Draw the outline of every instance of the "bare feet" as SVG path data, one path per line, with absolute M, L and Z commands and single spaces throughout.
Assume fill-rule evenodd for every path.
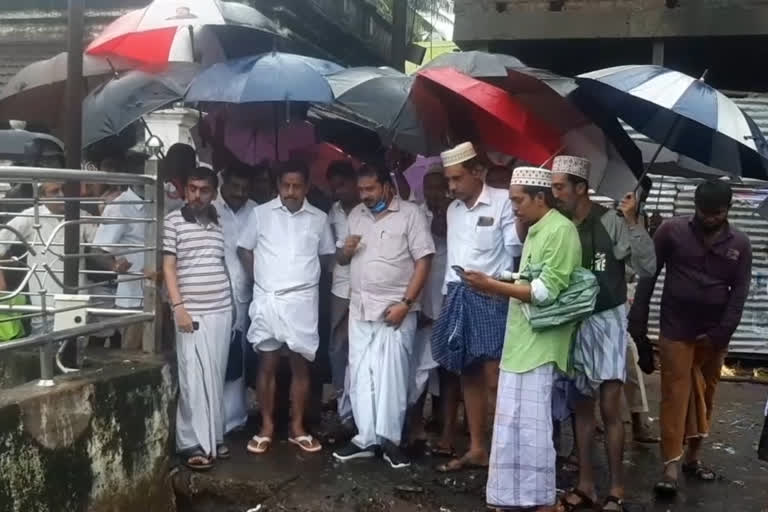
M 446 473 L 458 472 L 467 469 L 484 469 L 488 468 L 489 458 L 488 454 L 484 452 L 478 453 L 467 452 L 466 454 L 459 458 L 450 460 L 448 463 L 442 464 L 436 467 L 437 472 Z

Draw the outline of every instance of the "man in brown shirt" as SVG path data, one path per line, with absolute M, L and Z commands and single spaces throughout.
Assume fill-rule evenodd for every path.
M 350 395 L 353 414 L 358 433 L 349 445 L 334 452 L 334 458 L 343 461 L 374 456 L 376 446 L 381 446 L 386 461 L 394 468 L 408 467 L 411 463 L 399 448 L 407 405 L 411 353 L 417 324 L 418 299 L 428 276 L 435 247 L 425 215 L 417 206 L 396 196 L 391 178 L 386 170 L 364 167 L 359 171 L 358 186 L 362 203 L 352 209 L 348 217 L 349 235 L 342 249 L 337 252 L 337 261 L 342 265 L 350 265 L 351 279 L 349 334 L 349 361 Z
M 658 267 L 656 275 L 639 281 L 634 304 L 630 313 L 629 329 L 641 352 L 651 350 L 647 341 L 648 308 L 655 283 L 662 268 L 667 268 L 662 297 L 659 346 L 662 368 L 660 425 L 662 437 L 661 449 L 665 467 L 663 476 L 654 489 L 660 494 L 675 494 L 677 490 L 678 464 L 683 458 L 682 471 L 709 482 L 717 476 L 700 462 L 700 451 L 703 439 L 709 432 L 715 390 L 730 340 L 740 321 L 751 278 L 751 245 L 745 234 L 729 224 L 728 217 L 732 196 L 730 186 L 722 181 L 710 181 L 699 185 L 695 193 L 695 213 L 693 217 L 679 217 L 667 220 L 657 230 L 654 237 Z M 684 458 L 683 445 L 687 439 L 688 449 Z

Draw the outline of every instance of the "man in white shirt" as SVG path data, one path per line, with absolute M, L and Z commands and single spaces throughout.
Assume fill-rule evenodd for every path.
M 358 186 L 362 203 L 353 209 L 349 217 L 349 236 L 344 245 L 337 253 L 337 261 L 343 265 L 350 265 L 351 289 L 349 335 L 349 364 L 351 401 L 358 433 L 347 446 L 335 451 L 333 456 L 340 461 L 374 456 L 376 445 L 382 448 L 385 460 L 395 469 L 408 467 L 410 462 L 400 446 L 407 405 L 410 361 L 417 321 L 418 300 L 429 273 L 434 244 L 424 215 L 416 205 L 397 197 L 390 174 L 384 169 L 365 167 L 358 172 Z
M 409 414 L 409 439 L 412 449 L 426 442 L 423 413 L 427 389 L 432 389 L 432 395 L 439 394 L 437 364 L 432 356 L 431 339 L 434 321 L 439 317 L 443 300 L 442 288 L 445 277 L 447 254 L 446 233 L 447 235 L 446 212 L 451 200 L 448 196 L 448 187 L 441 164 L 429 168 L 423 179 L 424 202 L 420 206 L 427 219 L 435 246 L 431 267 L 421 298 L 421 307 L 411 360 L 411 375 L 408 394 Z
M 347 373 L 348 351 L 348 320 L 350 292 L 350 283 L 349 266 L 342 266 L 337 262 L 333 269 L 333 279 L 331 291 L 331 332 L 329 348 L 329 356 L 333 386 L 337 402 L 337 410 L 341 424 L 349 425 L 352 421 L 352 411 L 349 396 L 349 379 Z M 342 248 L 348 235 L 348 214 L 360 201 L 357 186 L 357 173 L 349 161 L 337 161 L 328 166 L 327 179 L 335 201 L 328 215 L 337 248 Z
M 250 175 L 247 167 L 234 165 L 227 168 L 222 174 L 222 183 L 218 197 L 213 201 L 223 233 L 225 254 L 225 262 L 232 286 L 234 320 L 233 324 L 232 341 L 230 345 L 227 372 L 223 392 L 226 434 L 243 426 L 247 421 L 246 385 L 244 373 L 245 339 L 248 323 L 248 309 L 252 294 L 251 282 L 245 272 L 237 254 L 237 242 L 240 235 L 245 230 L 250 213 L 258 205 L 248 198 L 250 187 Z
M 253 299 L 249 310 L 251 321 L 247 339 L 260 353 L 258 391 L 262 414 L 261 431 L 249 441 L 247 448 L 250 453 L 264 454 L 271 445 L 275 427 L 274 421 L 276 376 L 282 349 L 288 348 L 292 376 L 291 389 L 291 429 L 289 441 L 305 452 L 316 452 L 322 449 L 320 443 L 307 432 L 304 425 L 304 416 L 310 388 L 309 362 L 314 361 L 319 342 L 318 329 L 319 283 L 321 268 L 320 256 L 335 254 L 335 245 L 326 214 L 308 203 L 305 198 L 309 187 L 309 170 L 303 162 L 291 161 L 277 164 L 275 171 L 277 177 L 279 197 L 253 209 L 238 242 L 238 254 L 246 271 L 253 276 Z
M 441 402 L 443 413 L 443 432 L 436 451 L 447 455 L 453 452 L 460 376 L 470 436 L 470 446 L 466 454 L 438 467 L 443 472 L 457 471 L 467 467 L 488 466 L 487 426 L 488 404 L 495 402 L 499 362 L 504 340 L 508 299 L 479 294 L 464 283 L 456 269 L 472 270 L 495 276 L 513 270 L 514 258 L 520 255 L 522 246 L 516 231 L 514 212 L 506 190 L 491 188 L 484 183 L 486 169 L 480 162 L 472 144 L 467 142 L 441 154 L 449 189 L 455 199 L 447 209 L 447 267 L 443 291 L 446 295 L 441 313 L 433 328 L 432 345 L 433 357 L 444 370 L 441 374 Z
M 145 229 L 147 224 L 139 219 L 151 219 L 150 205 L 144 204 L 143 193 L 140 187 L 133 187 L 126 190 L 105 207 L 102 217 L 120 219 L 137 219 L 137 222 L 101 223 L 96 231 L 94 242 L 103 251 L 109 254 L 118 254 L 107 259 L 107 264 L 101 264 L 105 268 L 123 274 L 129 272 L 134 275 L 121 276 L 118 280 L 115 304 L 118 308 L 131 309 L 143 309 L 143 278 L 139 274 L 144 272 L 145 251 L 134 248 L 128 249 L 112 246 L 116 244 L 128 244 L 140 247 L 146 245 Z M 121 329 L 121 345 L 123 349 L 136 350 L 142 348 L 143 324 L 139 323 Z M 122 255 L 118 253 L 129 250 L 133 252 Z
M 42 266 L 49 265 L 58 280 L 63 283 L 63 261 L 59 257 L 64 251 L 64 227 L 58 227 L 63 221 L 64 207 L 63 203 L 42 204 L 38 207 L 39 221 L 39 229 L 35 228 L 34 207 L 27 208 L 7 223 L 17 232 L 6 229 L 0 230 L 0 254 L 7 254 L 12 246 L 9 242 L 24 240 L 35 249 L 35 254 L 27 254 L 27 265 L 36 269 L 29 282 L 30 304 L 42 307 L 42 298 L 39 292 L 45 290 L 45 307 L 51 310 L 55 308 L 55 294 L 63 294 L 63 289 Z M 54 314 L 31 317 L 31 334 L 50 332 L 53 328 Z M 53 199 L 62 197 L 62 183 L 42 183 L 40 187 L 40 196 L 44 199 Z M 93 243 L 96 224 L 86 222 L 80 224 L 80 243 Z M 79 286 L 86 286 L 85 274 L 79 274 Z M 88 213 L 81 210 L 80 215 L 84 221 L 89 217 Z M 51 241 L 48 250 L 43 246 Z

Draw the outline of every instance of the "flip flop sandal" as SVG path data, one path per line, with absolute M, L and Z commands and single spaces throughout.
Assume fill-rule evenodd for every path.
M 307 435 L 300 436 L 295 438 L 288 438 L 289 443 L 293 444 L 297 446 L 305 452 L 310 453 L 314 453 L 318 452 L 322 450 L 322 445 L 314 439 L 312 435 L 307 434 Z
M 655 484 L 654 489 L 655 493 L 659 496 L 664 497 L 671 498 L 676 496 L 678 492 L 678 481 L 666 475 L 664 475 L 660 481 Z
M 633 441 L 638 443 L 647 444 L 656 444 L 660 442 L 660 438 L 649 434 L 640 434 L 642 435 L 633 436 Z
M 617 497 L 612 495 L 610 495 L 605 498 L 601 511 L 604 512 L 624 512 L 623 499 Z M 613 505 L 612 508 L 607 508 L 611 505 Z
M 444 458 L 455 458 L 456 454 L 455 449 L 452 447 L 446 449 L 436 446 L 431 449 L 430 453 L 433 457 Z
M 707 467 L 700 461 L 696 461 L 689 463 L 684 463 L 682 466 L 682 470 L 684 474 L 695 477 L 700 481 L 709 482 L 716 480 L 717 474 L 712 469 Z
M 254 435 L 247 445 L 247 451 L 253 454 L 257 454 L 257 455 L 266 453 L 270 447 L 272 442 L 272 438 L 267 436 L 261 437 L 263 436 Z
M 594 501 L 582 491 L 576 488 L 572 488 L 559 500 L 565 512 L 573 512 L 585 510 L 594 510 L 596 505 Z M 567 500 L 568 496 L 576 496 L 580 500 L 576 503 L 572 503 Z
M 464 460 L 463 458 L 459 458 L 451 460 L 447 463 L 439 465 L 434 469 L 440 473 L 454 473 L 469 470 L 488 469 L 488 464 L 483 465 Z
M 229 448 L 226 444 L 221 444 L 217 445 L 217 458 L 220 459 L 224 460 L 232 458 L 231 457 L 231 452 Z
M 185 459 L 184 465 L 190 469 L 196 471 L 205 471 L 211 469 L 214 465 L 211 459 L 205 455 L 202 451 L 198 450 L 198 451 L 193 452 Z

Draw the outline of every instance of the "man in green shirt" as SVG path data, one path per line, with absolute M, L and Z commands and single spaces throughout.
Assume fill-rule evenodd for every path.
M 540 276 L 530 282 L 509 283 L 496 280 L 482 273 L 469 271 L 462 274 L 465 282 L 480 292 L 511 297 L 500 371 L 486 499 L 489 506 L 503 508 L 529 508 L 543 512 L 556 510 L 555 453 L 552 437 L 552 390 L 556 371 L 566 372 L 571 340 L 575 326 L 571 323 L 534 331 L 525 315 L 524 304 L 543 305 L 552 304 L 569 285 L 571 275 L 581 261 L 581 247 L 577 230 L 571 221 L 554 209 L 551 172 L 541 168 L 521 167 L 514 170 L 510 188 L 510 195 L 518 219 L 530 228 L 523 248 L 520 268 L 522 273 L 531 265 L 541 265 Z

